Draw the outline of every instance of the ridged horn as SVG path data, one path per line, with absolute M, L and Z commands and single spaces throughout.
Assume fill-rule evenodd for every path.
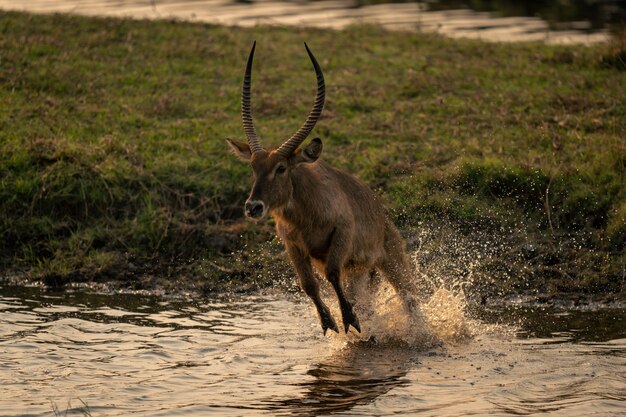
M 325 97 L 325 86 L 324 77 L 321 68 L 305 41 L 304 45 L 315 69 L 317 80 L 317 95 L 313 106 L 305 122 L 302 126 L 291 138 L 286 141 L 278 148 L 276 152 L 281 155 L 286 157 L 290 156 L 307 137 L 310 133 L 319 119 L 324 105 Z
M 252 153 L 255 153 L 262 150 L 259 140 L 254 128 L 251 111 L 251 78 L 252 66 L 256 42 L 254 40 L 248 59 L 243 83 L 241 105 L 242 118 L 244 130 Z

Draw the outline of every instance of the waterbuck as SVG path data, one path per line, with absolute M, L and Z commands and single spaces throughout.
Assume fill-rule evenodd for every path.
M 254 127 L 251 112 L 251 73 L 256 41 L 248 57 L 243 84 L 242 101 L 242 117 L 247 143 L 227 139 L 232 151 L 240 158 L 251 163 L 255 182 L 245 205 L 245 216 L 254 219 L 263 219 L 268 213 L 274 216 L 277 234 L 283 243 L 299 278 L 302 289 L 313 301 L 319 314 L 324 335 L 330 329 L 338 332 L 337 326 L 328 308 L 320 297 L 319 286 L 313 267 L 324 274 L 335 290 L 339 301 L 345 333 L 351 326 L 360 333 L 361 328 L 350 301 L 346 297 L 344 287 L 362 279 L 368 279 L 377 269 L 403 298 L 408 308 L 414 308 L 412 295 L 413 275 L 404 251 L 404 243 L 397 229 L 387 217 L 384 208 L 367 185 L 352 176 L 333 167 L 319 159 L 323 147 L 321 139 L 315 137 L 303 149 L 297 149 L 307 137 L 320 117 L 325 99 L 325 83 L 321 67 L 305 42 L 305 47 L 317 75 L 317 96 L 306 121 L 296 133 L 277 148 L 267 149 L 262 147 Z

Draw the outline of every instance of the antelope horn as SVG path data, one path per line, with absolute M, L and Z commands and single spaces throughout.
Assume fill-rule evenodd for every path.
M 243 125 L 252 154 L 262 150 L 259 140 L 254 128 L 251 111 L 251 75 L 253 59 L 256 44 L 255 40 L 251 49 L 247 63 L 243 84 L 241 106 Z
M 278 148 L 276 152 L 281 155 L 287 157 L 292 154 L 307 137 L 310 133 L 319 119 L 324 105 L 325 95 L 325 84 L 323 74 L 320 66 L 306 43 L 304 43 L 305 47 L 314 67 L 317 78 L 317 95 L 313 106 L 305 122 L 302 126 L 291 138 L 286 141 Z

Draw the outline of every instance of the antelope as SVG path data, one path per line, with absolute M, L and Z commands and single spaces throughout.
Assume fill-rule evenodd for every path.
M 339 333 L 338 327 L 328 308 L 320 296 L 320 287 L 313 268 L 325 276 L 332 286 L 338 298 L 345 332 L 352 326 L 360 334 L 361 328 L 351 302 L 347 299 L 344 287 L 379 272 L 403 298 L 405 305 L 409 310 L 415 308 L 412 296 L 413 274 L 404 251 L 404 243 L 397 229 L 387 216 L 385 210 L 369 187 L 359 180 L 319 159 L 323 148 L 322 139 L 315 137 L 305 147 L 298 149 L 320 118 L 325 99 L 325 82 L 321 67 L 306 43 L 304 45 L 315 70 L 317 79 L 317 96 L 307 119 L 297 132 L 277 148 L 264 149 L 254 128 L 251 110 L 251 74 L 256 44 L 255 40 L 249 54 L 243 82 L 241 111 L 247 143 L 226 139 L 234 155 L 251 164 L 255 181 L 245 204 L 245 216 L 255 220 L 263 219 L 269 214 L 274 218 L 276 231 L 284 246 L 299 279 L 301 288 L 312 300 L 318 312 L 324 336 L 329 329 Z

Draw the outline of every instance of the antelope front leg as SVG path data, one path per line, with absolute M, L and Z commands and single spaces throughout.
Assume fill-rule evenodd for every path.
M 313 301 L 318 312 L 323 330 L 325 336 L 328 329 L 339 333 L 338 328 L 328 308 L 321 299 L 319 292 L 319 284 L 313 272 L 309 257 L 304 254 L 298 248 L 287 245 L 286 248 L 289 256 L 293 264 L 300 281 L 301 288 Z
M 325 269 L 326 277 L 332 285 L 338 297 L 340 305 L 345 332 L 347 333 L 351 324 L 359 334 L 361 331 L 359 322 L 354 312 L 351 304 L 346 298 L 341 281 L 341 267 L 343 266 L 348 246 L 351 241 L 347 232 L 340 232 L 336 229 L 332 237 Z

